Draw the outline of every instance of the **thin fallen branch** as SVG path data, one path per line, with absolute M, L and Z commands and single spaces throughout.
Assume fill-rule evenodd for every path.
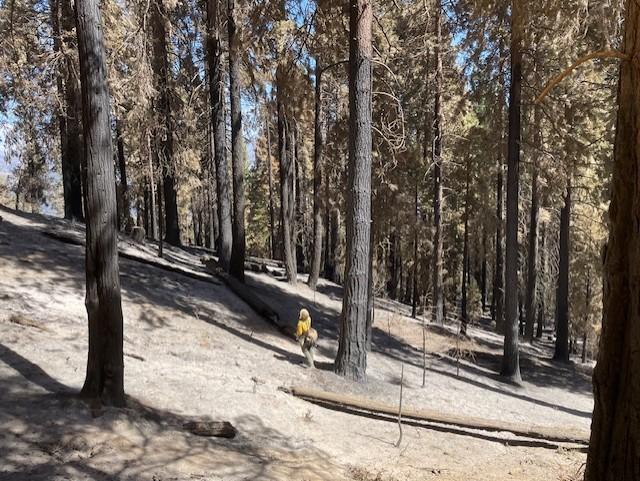
M 14 313 L 9 316 L 8 321 L 15 324 L 25 327 L 29 327 L 37 329 L 41 331 L 50 331 L 44 324 L 21 313 Z
M 132 358 L 142 362 L 145 362 L 146 360 L 145 358 L 136 354 L 126 352 L 124 352 L 124 356 Z
M 548 82 L 546 86 L 534 101 L 535 104 L 539 104 L 547 95 L 551 90 L 579 66 L 588 61 L 597 58 L 618 58 L 624 60 L 628 60 L 629 56 L 621 52 L 613 50 L 608 50 L 606 51 L 597 51 L 583 56 L 578 59 L 565 70 Z
M 509 432 L 522 437 L 537 439 L 559 443 L 567 443 L 588 445 L 590 431 L 567 428 L 558 428 L 537 426 L 471 417 L 446 414 L 433 410 L 423 409 L 403 408 L 402 413 L 403 418 L 430 423 L 436 423 L 477 430 L 493 432 Z M 312 388 L 298 387 L 292 387 L 287 391 L 297 397 L 311 402 L 342 407 L 356 415 L 358 410 L 388 417 L 390 421 L 397 419 L 398 412 L 397 408 L 374 400 L 357 396 L 338 394 Z

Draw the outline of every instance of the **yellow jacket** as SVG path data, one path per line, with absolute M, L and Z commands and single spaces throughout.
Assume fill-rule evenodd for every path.
M 307 334 L 311 327 L 311 318 L 308 311 L 306 309 L 302 309 L 300 312 L 299 320 L 298 320 L 296 332 L 296 337 L 299 338 Z

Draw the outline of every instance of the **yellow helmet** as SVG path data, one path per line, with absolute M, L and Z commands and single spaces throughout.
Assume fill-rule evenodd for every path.
M 303 308 L 303 309 L 300 310 L 299 319 L 302 320 L 306 320 L 310 318 L 310 314 L 309 314 L 308 310 Z

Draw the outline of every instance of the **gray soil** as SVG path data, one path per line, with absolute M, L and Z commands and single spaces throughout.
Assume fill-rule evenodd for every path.
M 373 352 L 368 356 L 368 382 L 357 386 L 332 374 L 342 293 L 338 286 L 322 280 L 316 294 L 306 286 L 302 275 L 296 288 L 269 274 L 248 273 L 248 286 L 278 311 L 281 320 L 293 328 L 300 307 L 308 307 L 320 336 L 317 370 L 305 368 L 298 344 L 267 323 L 219 281 L 205 282 L 129 259 L 120 260 L 125 326 L 125 387 L 130 400 L 124 410 L 87 405 L 76 397 L 84 379 L 87 347 L 87 325 L 84 304 L 84 248 L 44 237 L 42 231 L 53 228 L 81 234 L 80 228 L 62 221 L 0 208 L 0 246 L 0 480 L 348 480 L 377 481 L 408 480 L 540 481 L 577 479 L 585 458 L 583 449 L 517 437 L 507 432 L 490 433 L 439 425 L 404 425 L 401 446 L 394 447 L 399 435 L 397 423 L 320 407 L 285 393 L 280 387 L 302 386 L 358 395 L 396 406 L 398 402 L 401 365 L 405 365 L 403 405 L 446 413 L 564 429 L 588 429 L 593 405 L 589 366 L 552 364 L 549 340 L 522 346 L 523 387 L 504 384 L 498 377 L 502 340 L 483 324 L 469 328 L 470 340 L 457 340 L 456 326 L 428 326 L 425 384 L 423 388 L 422 321 L 410 320 L 406 306 L 381 301 L 376 310 Z M 186 421 L 207 419 L 230 421 L 239 431 L 234 440 L 198 437 L 181 428 Z M 165 264 L 204 274 L 197 252 L 166 248 Z M 141 246 L 121 237 L 121 249 L 132 255 L 157 260 L 155 244 Z

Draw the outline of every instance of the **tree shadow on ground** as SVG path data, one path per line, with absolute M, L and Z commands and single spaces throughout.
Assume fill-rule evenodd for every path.
M 105 407 L 99 417 L 93 417 L 89 408 L 76 395 L 74 390 L 48 375 L 45 370 L 4 345 L 0 344 L 0 390 L 3 394 L 0 404 L 0 479 L 8 481 L 36 481 L 69 479 L 103 481 L 110 480 L 192 479 L 260 479 L 271 480 L 294 479 L 340 479 L 342 470 L 326 453 L 306 446 L 303 450 L 278 430 L 267 426 L 256 416 L 241 416 L 232 421 L 240 434 L 233 440 L 198 437 L 183 430 L 182 425 L 192 418 L 150 405 L 134 398 L 128 397 L 128 407 L 120 410 Z
M 40 280 L 36 277 L 22 278 L 14 285 L 0 284 L 0 294 L 5 298 L 20 299 L 25 297 L 24 292 L 44 292 L 48 290 L 51 282 L 56 283 L 56 291 L 73 294 L 81 300 L 84 296 L 85 281 L 84 266 L 84 247 L 58 241 L 42 236 L 42 230 L 48 225 L 28 226 L 19 225 L 5 218 L 0 226 L 0 240 L 7 240 L 0 243 L 0 260 L 5 259 L 28 264 L 28 269 L 47 273 L 47 279 Z M 194 299 L 201 297 L 219 307 L 227 307 L 235 313 L 242 314 L 252 313 L 251 309 L 224 286 L 200 281 L 129 259 L 120 258 L 121 287 L 125 300 L 132 303 L 150 304 L 169 310 L 179 311 L 194 316 Z M 59 220 L 46 219 L 39 215 L 16 212 L 5 208 L 0 209 L 30 220 L 37 219 L 65 227 L 74 228 L 73 224 Z M 154 318 L 146 312 L 140 320 L 148 324 L 151 329 L 163 328 L 169 326 L 169 318 Z M 258 320 L 250 324 L 254 332 L 272 331 L 273 328 Z M 29 299 L 25 299 L 24 306 L 29 307 Z M 216 317 L 221 317 L 220 312 L 215 312 Z M 44 249 L 43 242 L 48 244 Z M 167 295 L 167 291 L 171 291 L 171 295 Z M 251 320 L 256 316 L 248 316 Z
M 283 326 L 293 334 L 300 309 L 304 307 L 310 310 L 314 326 L 320 334 L 319 352 L 330 359 L 334 359 L 337 352 L 337 343 L 339 334 L 340 310 L 331 306 L 310 302 L 309 298 L 303 295 L 289 291 L 278 282 L 270 282 L 260 275 L 247 274 L 247 286 L 266 302 L 270 304 L 278 314 Z M 407 344 L 403 339 L 374 326 L 372 330 L 372 349 L 383 354 L 387 352 L 410 352 L 421 357 L 421 351 Z M 319 283 L 319 289 L 330 287 L 325 283 Z M 300 289 L 307 289 L 306 286 L 300 286 Z
M 223 285 L 211 284 L 186 277 L 145 264 L 121 257 L 119 261 L 123 298 L 125 302 L 159 309 L 142 309 L 138 319 L 125 319 L 125 328 L 127 322 L 141 322 L 150 330 L 175 328 L 174 312 L 195 317 L 226 331 L 241 339 L 271 351 L 281 359 L 296 364 L 302 364 L 305 360 L 297 344 L 291 341 L 291 349 L 283 348 L 263 340 L 262 334 L 278 334 L 276 329 L 262 320 L 241 300 Z M 6 242 L 0 243 L 0 259 L 29 261 L 28 269 L 47 273 L 47 279 L 40 279 L 36 276 L 25 276 L 13 285 L 0 283 L 0 294 L 2 298 L 15 300 L 24 314 L 30 314 L 30 304 L 36 305 L 25 292 L 45 292 L 50 289 L 50 283 L 55 282 L 57 292 L 73 294 L 81 304 L 84 296 L 85 281 L 84 274 L 84 247 L 57 241 L 41 235 L 39 228 L 15 224 L 6 217 L 0 226 L 0 240 L 7 238 Z M 43 216 L 11 212 L 29 220 Z M 331 364 L 319 362 L 317 366 L 322 369 L 332 370 Z M 45 242 L 49 244 L 45 249 L 40 245 Z M 57 223 L 66 226 L 65 221 Z M 230 311 L 233 315 L 222 314 Z
M 459 367 L 461 375 L 451 372 L 438 367 L 434 367 L 433 363 L 426 366 L 426 370 L 475 387 L 513 398 L 540 406 L 564 412 L 578 417 L 591 418 L 591 412 L 583 411 L 532 397 L 515 391 L 518 388 L 505 384 L 504 379 L 497 374 L 493 373 L 489 373 L 471 364 L 462 362 L 457 364 L 455 359 L 444 357 L 438 357 L 430 354 L 429 357 L 455 368 Z M 422 363 L 408 357 L 401 357 L 390 354 L 386 354 L 399 362 L 401 362 L 422 369 Z M 497 385 L 495 386 L 481 380 L 482 379 L 493 380 Z
M 496 374 L 499 370 L 501 356 L 483 352 L 477 356 L 483 360 L 491 358 L 490 372 L 468 363 L 460 363 L 460 369 L 462 373 L 459 377 L 454 373 L 432 365 L 426 369 L 432 372 L 499 394 L 511 397 L 543 407 L 554 409 L 576 416 L 590 418 L 591 413 L 528 396 L 505 384 L 502 378 Z M 590 392 L 590 381 L 581 373 L 572 371 L 564 367 L 555 369 L 523 355 L 521 360 L 527 381 L 542 387 L 557 387 L 577 392 Z M 402 339 L 376 327 L 373 330 L 373 350 L 394 360 L 422 368 L 422 351 L 408 344 Z M 276 301 L 281 318 L 297 319 L 297 309 L 309 301 L 305 297 L 288 292 L 276 283 L 269 283 L 257 276 L 252 276 L 249 285 L 265 299 L 270 299 L 272 304 Z M 325 342 L 323 353 L 328 356 L 335 355 L 335 347 L 337 343 L 339 310 L 317 307 L 312 314 L 314 324 L 325 338 L 329 338 L 331 348 Z M 427 329 L 455 338 L 457 335 L 448 329 L 429 324 Z M 455 366 L 455 359 L 428 355 L 439 364 Z M 493 385 L 486 381 L 493 381 L 497 385 Z M 479 338 L 478 342 L 482 343 L 483 338 Z
M 592 393 L 592 385 L 590 376 L 586 373 L 575 368 L 574 364 L 552 363 L 539 360 L 523 353 L 520 358 L 520 367 L 526 382 L 533 384 L 540 387 L 553 387 L 565 389 L 572 392 L 587 394 Z M 473 351 L 474 363 L 478 366 L 494 372 L 500 372 L 502 360 L 502 355 L 485 351 Z
M 520 367 L 524 381 L 539 387 L 556 388 L 588 395 L 592 394 L 592 387 L 591 374 L 579 369 L 572 363 L 560 363 L 552 361 L 553 346 L 543 341 L 539 340 L 532 344 L 520 339 Z M 500 340 L 483 336 L 476 336 L 471 333 L 471 340 L 480 347 L 485 349 L 472 349 L 470 353 L 474 364 L 493 373 L 499 373 L 501 369 L 503 344 Z M 456 333 L 445 327 L 433 325 L 431 329 L 452 339 L 458 337 Z M 473 328 L 493 335 L 493 330 L 486 324 L 475 325 Z
M 567 364 L 551 362 L 551 352 L 548 345 L 538 341 L 537 346 L 521 342 L 520 349 L 520 365 L 522 374 L 525 381 L 538 387 L 563 389 L 572 392 L 590 395 L 592 391 L 592 384 L 590 374 L 579 369 L 572 363 Z M 471 349 L 467 354 L 472 359 L 476 369 L 470 366 L 463 369 L 472 370 L 475 375 L 491 378 L 503 383 L 503 378 L 497 375 L 501 369 L 503 344 L 496 340 L 482 336 L 473 335 L 473 330 L 470 329 L 470 340 L 482 349 Z M 447 337 L 453 342 L 458 338 L 457 332 L 446 326 L 428 324 L 428 330 Z M 473 329 L 477 329 L 493 334 L 493 331 L 486 326 L 475 325 Z M 450 358 L 455 357 L 455 348 L 451 348 L 448 352 Z M 455 361 L 443 357 L 443 362 L 450 364 Z M 469 365 L 468 359 L 463 365 Z
M 123 292 L 129 302 L 159 306 L 169 311 L 166 317 L 155 317 L 144 313 L 139 320 L 147 324 L 150 329 L 171 328 L 170 310 L 178 311 L 216 326 L 243 340 L 272 351 L 277 358 L 295 364 L 302 364 L 303 358 L 297 345 L 291 342 L 291 349 L 279 346 L 256 335 L 266 333 L 277 334 L 277 330 L 261 319 L 243 302 L 225 287 L 199 281 L 130 260 L 120 259 Z M 54 243 L 46 249 L 39 247 L 44 240 L 37 228 L 20 226 L 5 219 L 0 227 L 0 258 L 28 259 L 32 268 L 54 273 L 58 288 L 84 295 L 84 252 L 82 247 L 45 240 Z M 268 282 L 264 277 L 247 273 L 247 285 L 272 306 L 293 333 L 300 307 L 309 307 L 309 298 L 286 290 L 282 283 Z M 490 385 L 482 379 L 500 382 L 500 378 L 478 367 L 465 364 L 460 366 L 463 372 L 476 377 L 458 377 L 442 369 L 431 367 L 433 371 L 493 392 L 585 417 L 591 414 L 525 396 L 510 389 Z M 591 387 L 582 380 L 574 380 L 575 372 L 565 368 L 549 369 L 537 365 L 523 355 L 523 370 L 528 381 L 540 386 L 552 386 L 585 392 Z M 393 359 L 422 367 L 422 351 L 408 344 L 401 338 L 374 326 L 373 333 L 373 351 Z M 334 360 L 337 348 L 339 309 L 314 303 L 312 310 L 314 325 L 320 333 L 319 354 Z M 21 285 L 21 289 L 44 290 L 47 284 L 34 280 Z M 496 356 L 478 356 L 492 372 L 496 372 Z M 340 287 L 321 282 L 318 287 L 336 295 L 342 291 Z M 5 285 L 3 295 L 19 295 L 18 290 Z M 220 311 L 224 307 L 234 314 L 231 319 L 224 319 Z M 321 369 L 332 370 L 331 362 L 319 361 L 318 365 Z M 486 342 L 496 347 L 482 337 L 477 342 Z M 170 287 L 172 295 L 165 295 Z M 449 363 L 445 358 L 437 362 Z M 438 328 L 429 324 L 429 329 Z

